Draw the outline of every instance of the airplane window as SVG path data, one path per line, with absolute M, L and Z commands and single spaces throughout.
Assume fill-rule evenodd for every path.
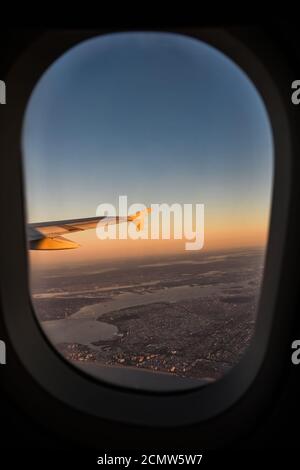
M 173 390 L 193 387 L 217 380 L 238 363 L 254 336 L 256 315 L 263 273 L 271 200 L 273 164 L 273 143 L 270 123 L 262 98 L 245 73 L 230 59 L 214 47 L 197 39 L 173 33 L 127 32 L 98 36 L 84 41 L 67 51 L 47 69 L 36 85 L 29 100 L 24 119 L 22 142 L 26 197 L 27 230 L 31 296 L 35 314 L 46 336 L 66 360 L 92 376 L 113 384 L 148 390 Z

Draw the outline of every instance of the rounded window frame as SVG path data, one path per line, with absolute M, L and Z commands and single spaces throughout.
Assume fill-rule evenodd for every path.
M 9 338 L 21 362 L 38 384 L 55 398 L 78 411 L 104 419 L 147 426 L 182 426 L 207 420 L 222 413 L 233 405 L 249 390 L 262 366 L 269 345 L 281 264 L 283 253 L 289 203 L 289 194 L 292 152 L 289 129 L 289 121 L 280 92 L 267 69 L 246 45 L 244 39 L 223 30 L 176 30 L 164 31 L 189 36 L 205 42 L 221 51 L 239 66 L 253 82 L 262 98 L 267 110 L 272 129 L 274 153 L 273 174 L 273 189 L 267 251 L 255 334 L 241 361 L 219 380 L 204 387 L 174 392 L 148 392 L 125 389 L 96 380 L 65 361 L 44 336 L 32 309 L 28 284 L 28 266 L 26 250 L 25 217 L 22 179 L 21 136 L 24 113 L 32 90 L 46 69 L 66 51 L 83 40 L 115 31 L 61 32 L 47 33 L 26 51 L 13 68 L 6 81 L 9 92 L 8 101 L 8 111 L 4 125 L 4 152 L 11 157 L 10 165 L 11 189 L 7 186 L 13 214 L 6 214 L 4 233 L 6 249 L 13 255 L 5 257 L 0 269 L 4 277 L 3 302 L 3 316 Z M 20 222 L 15 228 L 15 233 L 11 236 L 11 225 L 6 219 L 12 218 L 20 214 Z M 16 274 L 13 267 L 17 262 L 20 268 Z M 15 295 L 15 286 L 18 286 L 19 296 Z M 54 374 L 49 375 L 48 370 L 55 370 L 55 381 Z M 26 338 L 31 338 L 30 346 Z

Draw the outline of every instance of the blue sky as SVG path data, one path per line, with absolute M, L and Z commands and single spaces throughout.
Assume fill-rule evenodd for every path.
M 130 203 L 139 202 L 148 205 L 159 202 L 204 203 L 212 218 L 227 213 L 245 212 L 263 217 L 269 207 L 272 178 L 272 137 L 269 121 L 262 101 L 254 86 L 241 69 L 219 51 L 198 40 L 176 34 L 132 32 L 106 35 L 82 42 L 60 57 L 44 74 L 33 91 L 25 115 L 22 141 L 26 184 L 28 221 L 41 221 L 94 216 L 99 203 L 117 204 L 118 196 L 126 193 Z

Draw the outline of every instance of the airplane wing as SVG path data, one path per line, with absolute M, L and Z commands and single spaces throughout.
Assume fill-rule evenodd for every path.
M 145 209 L 147 210 L 135 212 L 135 214 L 123 217 L 118 216 L 114 217 L 109 217 L 103 216 L 88 218 L 54 221 L 28 224 L 27 229 L 27 236 L 29 243 L 29 248 L 32 250 L 50 250 L 71 249 L 79 247 L 80 245 L 60 235 L 70 233 L 91 229 L 95 229 L 100 224 L 104 226 L 112 224 L 118 224 L 126 222 L 134 222 L 138 231 L 142 229 L 145 215 L 151 211 L 151 209 Z

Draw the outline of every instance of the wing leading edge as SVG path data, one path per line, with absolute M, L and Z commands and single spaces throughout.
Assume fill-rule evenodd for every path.
M 63 234 L 77 232 L 96 228 L 99 224 L 103 226 L 114 224 L 118 224 L 126 222 L 134 222 L 138 231 L 143 229 L 144 216 L 152 210 L 148 208 L 145 210 L 136 212 L 135 214 L 123 217 L 118 216 L 114 217 L 107 217 L 103 216 L 90 218 L 75 219 L 27 224 L 27 235 L 29 242 L 29 248 L 32 250 L 58 250 L 73 249 L 79 247 L 80 245 L 62 236 Z

